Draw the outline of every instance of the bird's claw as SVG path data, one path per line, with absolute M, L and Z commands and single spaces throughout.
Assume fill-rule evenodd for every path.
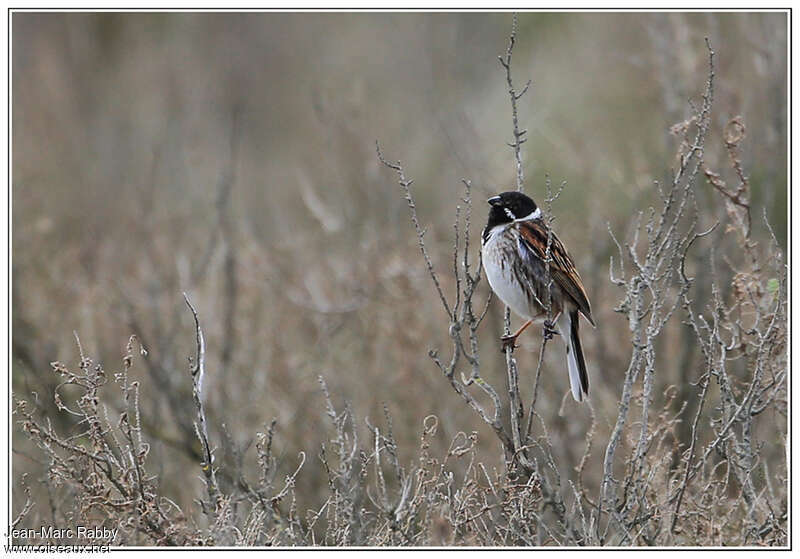
M 554 335 L 560 335 L 558 331 L 555 329 L 555 325 L 550 321 L 546 320 L 543 326 L 543 336 L 546 341 L 552 339 Z
M 516 342 L 517 336 L 515 335 L 510 335 L 506 336 L 501 336 L 501 352 L 505 352 L 509 347 L 512 351 L 517 348 Z

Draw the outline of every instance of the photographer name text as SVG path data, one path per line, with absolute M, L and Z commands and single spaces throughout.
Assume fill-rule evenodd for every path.
M 47 540 L 56 539 L 68 539 L 72 540 L 77 539 L 100 540 L 112 542 L 116 539 L 118 529 L 112 529 L 104 527 L 95 527 L 77 526 L 74 528 L 58 528 L 50 526 L 43 526 L 37 529 L 35 528 L 23 528 L 11 530 L 10 537 L 24 539 L 43 539 Z

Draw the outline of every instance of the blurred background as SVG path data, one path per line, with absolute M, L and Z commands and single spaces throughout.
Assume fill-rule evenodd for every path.
M 434 413 L 440 420 L 433 451 L 442 454 L 459 431 L 478 431 L 480 461 L 500 469 L 502 456 L 492 432 L 460 399 L 427 356 L 430 348 L 449 349 L 447 321 L 430 282 L 396 177 L 375 158 L 376 139 L 389 160 L 401 159 L 412 186 L 430 252 L 450 296 L 452 226 L 463 179 L 472 180 L 476 196 L 471 241 L 477 255 L 487 196 L 514 186 L 511 117 L 505 75 L 496 58 L 506 47 L 512 15 L 442 13 L 12 14 L 13 389 L 16 396 L 34 401 L 65 434 L 76 428 L 69 414 L 54 409 L 52 360 L 78 365 L 77 334 L 85 352 L 110 373 L 120 369 L 128 337 L 136 333 L 148 353 L 136 361 L 130 375 L 141 383 L 144 434 L 152 444 L 148 461 L 164 493 L 188 511 L 202 490 L 187 357 L 194 354 L 194 324 L 180 294 L 187 292 L 198 311 L 207 341 L 207 414 L 223 470 L 230 457 L 275 417 L 280 469 L 293 472 L 300 449 L 310 456 L 296 483 L 300 508 L 316 506 L 316 492 L 327 482 L 316 454 L 330 435 L 318 376 L 325 378 L 336 406 L 349 402 L 360 429 L 382 420 L 384 404 L 390 413 L 402 463 L 415 459 L 424 417 Z M 533 80 L 518 108 L 529 138 L 523 149 L 526 192 L 542 200 L 546 178 L 567 186 L 553 208 L 556 231 L 572 253 L 588 290 L 598 328 L 583 330 L 599 439 L 603 445 L 616 417 L 621 380 L 630 355 L 626 320 L 612 311 L 621 294 L 609 281 L 609 257 L 615 250 L 606 225 L 624 238 L 633 213 L 652 201 L 654 180 L 668 180 L 677 144 L 668 129 L 690 115 L 689 98 L 698 102 L 707 73 L 706 35 L 717 53 L 713 127 L 705 158 L 712 169 L 727 165 L 720 132 L 731 118 L 741 114 L 747 127 L 742 160 L 751 180 L 755 238 L 767 239 L 761 213 L 765 211 L 784 249 L 787 229 L 787 15 L 776 13 L 521 13 L 513 69 L 518 86 Z M 556 340 L 546 359 L 539 406 L 566 476 L 574 474 L 591 420 L 589 408 L 571 401 L 561 342 Z M 697 353 L 676 325 L 663 343 L 675 346 L 658 362 L 658 394 L 696 374 Z M 503 308 L 496 300 L 482 326 L 481 362 L 486 379 L 502 388 L 505 368 L 499 348 Z M 41 457 L 15 427 L 13 464 L 15 484 L 22 472 L 42 475 Z M 538 331 L 523 336 L 517 357 L 527 402 L 541 339 Z M 709 187 L 698 195 L 710 223 L 726 214 L 718 194 Z M 595 450 L 583 475 L 590 486 L 598 484 L 602 451 Z M 708 257 L 706 244 L 696 257 L 701 264 Z M 489 293 L 482 281 L 478 301 Z M 726 241 L 721 227 L 714 242 Z

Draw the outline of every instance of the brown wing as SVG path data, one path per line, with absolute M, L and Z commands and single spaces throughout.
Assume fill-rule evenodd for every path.
M 551 232 L 551 245 L 550 250 L 551 258 L 550 269 L 551 276 L 556 283 L 564 292 L 570 296 L 580 311 L 594 327 L 595 324 L 591 314 L 590 304 L 580 277 L 574 264 L 566 249 L 554 232 Z M 547 230 L 542 220 L 519 222 L 519 229 L 521 236 L 521 240 L 535 256 L 544 261 L 547 247 Z

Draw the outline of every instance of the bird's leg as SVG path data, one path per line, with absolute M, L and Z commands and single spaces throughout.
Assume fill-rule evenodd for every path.
M 529 320 L 523 324 L 514 334 L 506 336 L 501 337 L 501 351 L 505 351 L 509 346 L 513 349 L 518 346 L 515 345 L 517 337 L 532 323 L 532 320 Z
M 545 340 L 549 340 L 553 338 L 554 335 L 560 335 L 560 333 L 555 329 L 555 325 L 553 321 L 549 320 L 545 320 L 543 324 L 543 336 Z

